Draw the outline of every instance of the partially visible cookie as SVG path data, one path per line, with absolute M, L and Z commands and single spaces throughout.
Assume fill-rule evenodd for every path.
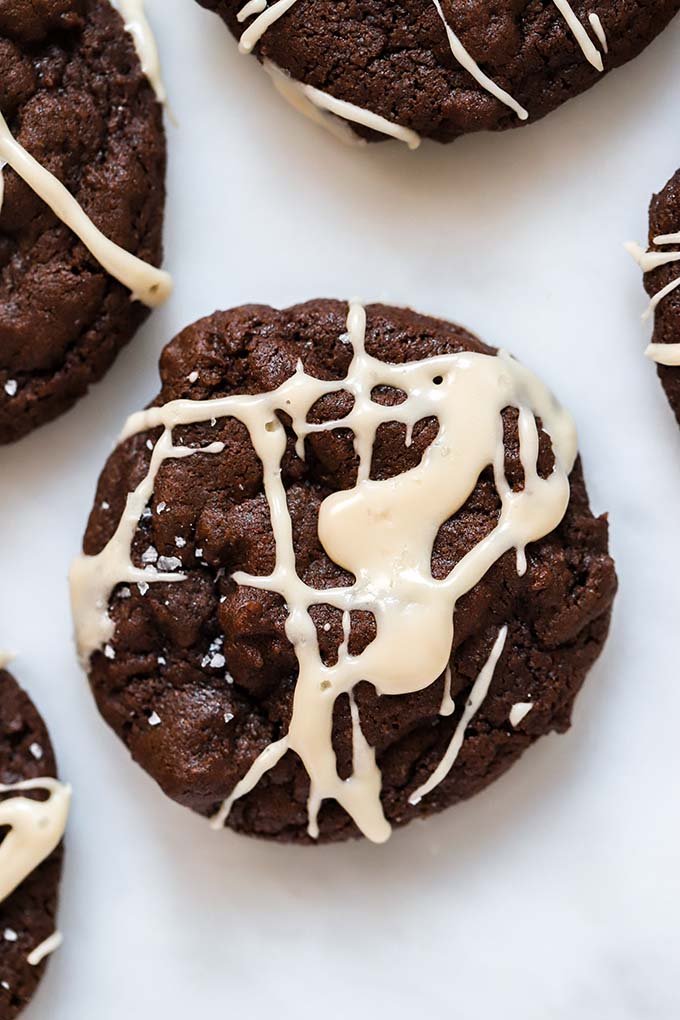
M 392 134 L 414 148 L 423 137 L 446 143 L 473 131 L 506 129 L 538 119 L 596 83 L 607 72 L 638 55 L 666 25 L 680 7 L 680 0 L 574 0 L 570 3 L 554 0 L 470 0 L 463 4 L 449 0 L 273 0 L 197 0 L 203 6 L 221 16 L 245 52 L 254 52 L 272 75 L 278 88 L 296 107 L 337 132 L 342 120 L 347 121 L 355 135 L 373 142 Z
M 37 3 L 0 3 L 0 169 L 0 183 L 4 182 L 4 198 L 0 198 L 0 444 L 13 441 L 67 410 L 107 369 L 147 316 L 149 306 L 161 301 L 168 287 L 166 276 L 155 269 L 161 261 L 166 157 L 162 110 L 140 64 L 132 37 L 108 0 L 41 0 Z M 64 208 L 56 215 L 38 195 L 45 194 L 64 207 L 69 201 L 56 187 L 63 186 L 104 237 L 85 244 L 70 227 Z M 140 300 L 132 300 L 131 286 L 140 279 Z M 16 148 L 15 142 L 36 162 L 32 165 Z M 123 251 L 112 252 L 105 242 L 112 241 Z M 44 178 L 45 170 L 57 181 Z
M 0 886 L 3 890 L 17 878 L 22 865 L 26 866 L 62 833 L 69 796 L 69 790 L 63 786 L 51 787 L 49 780 L 56 777 L 55 757 L 46 727 L 33 703 L 8 672 L 0 668 L 0 784 L 13 790 L 0 790 Z M 0 1020 L 11 1020 L 21 1012 L 33 996 L 46 968 L 49 952 L 56 944 L 58 891 L 62 865 L 62 848 L 60 844 L 26 876 L 0 903 Z M 32 819 L 33 830 L 25 832 L 29 853 L 15 847 L 6 851 L 13 832 L 5 828 L 9 820 L 7 814 L 20 798 L 29 798 L 37 806 L 37 816 Z M 38 781 L 34 790 L 20 789 L 16 784 Z M 50 789 L 43 789 L 42 779 L 48 780 Z M 44 819 L 39 809 L 44 806 L 46 810 Z
M 650 298 L 650 304 L 644 318 L 653 318 L 654 324 L 652 340 L 645 353 L 657 363 L 657 371 L 670 404 L 680 425 L 680 170 L 678 170 L 659 193 L 653 196 L 649 210 L 649 223 L 648 248 L 646 252 L 633 243 L 627 246 L 644 271 L 644 287 Z

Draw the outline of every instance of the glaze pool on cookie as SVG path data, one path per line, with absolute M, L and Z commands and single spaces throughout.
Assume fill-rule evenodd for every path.
M 616 577 L 606 549 L 606 523 L 590 516 L 577 462 L 574 423 L 539 380 L 512 358 L 487 347 L 460 328 L 404 310 L 335 302 L 312 302 L 283 312 L 251 306 L 198 322 L 169 345 L 162 359 L 163 393 L 156 406 L 131 418 L 100 484 L 82 556 L 74 565 L 71 580 L 76 634 L 100 709 L 131 750 L 172 797 L 242 831 L 284 839 L 340 839 L 360 832 L 377 842 L 388 838 L 392 826 L 431 813 L 487 785 L 541 733 L 566 727 L 575 695 L 606 634 Z M 567 638 L 557 621 L 565 607 L 553 605 L 543 623 L 550 674 L 533 673 L 521 635 L 544 598 L 531 605 L 530 591 L 556 586 L 572 557 L 587 574 L 587 587 L 570 613 Z M 517 705 L 533 706 L 519 718 Z

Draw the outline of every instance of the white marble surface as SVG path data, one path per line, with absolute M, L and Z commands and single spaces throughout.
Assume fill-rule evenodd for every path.
M 149 0 L 180 130 L 172 130 L 166 261 L 176 276 L 176 295 L 150 321 L 102 384 L 67 417 L 11 449 L 0 449 L 0 642 L 20 651 L 15 670 L 48 718 L 65 775 L 76 785 L 60 920 L 67 937 L 27 1018 L 31 1020 L 171 1020 L 214 1015 L 339 1020 L 377 1016 L 523 1020 L 670 1020 L 680 1014 L 678 979 L 680 873 L 678 623 L 680 615 L 680 436 L 642 349 L 647 340 L 639 275 L 620 242 L 645 236 L 647 199 L 680 163 L 678 133 L 680 20 L 638 60 L 542 123 L 505 136 L 471 138 L 445 149 L 427 145 L 415 155 L 395 145 L 348 151 L 283 106 L 253 60 L 241 58 L 217 21 L 190 0 Z M 205 824 L 163 798 L 99 720 L 73 655 L 64 576 L 81 536 L 98 471 L 125 416 L 155 393 L 157 352 L 179 328 L 210 310 L 252 300 L 275 303 L 356 293 L 455 318 L 519 355 L 550 382 L 577 417 L 594 507 L 610 511 L 621 586 L 610 643 L 583 692 L 569 736 L 544 740 L 505 779 L 470 804 L 398 834 L 383 848 L 360 844 L 308 851 L 268 846 L 209 831 Z

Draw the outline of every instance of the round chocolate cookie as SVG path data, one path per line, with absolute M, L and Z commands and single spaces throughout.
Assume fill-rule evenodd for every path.
M 591 514 L 570 418 L 530 372 L 456 325 L 395 307 L 347 305 L 318 299 L 283 311 L 252 305 L 214 314 L 187 328 L 166 347 L 161 359 L 162 390 L 150 410 L 134 417 L 101 475 L 80 558 L 72 570 L 72 597 L 79 646 L 100 711 L 137 760 L 173 799 L 242 833 L 285 841 L 340 840 L 363 833 L 382 840 L 390 829 L 469 797 L 498 777 L 542 734 L 568 729 L 574 700 L 607 635 L 617 578 L 608 550 L 608 520 Z M 555 517 L 535 517 L 539 492 L 553 505 Z M 342 521 L 364 498 L 370 502 L 355 524 Z M 523 536 L 489 551 L 513 527 Z M 423 789 L 447 760 L 448 771 L 434 787 Z M 365 781 L 368 795 L 348 803 Z M 496 400 L 487 421 L 481 407 Z M 311 791 L 306 762 L 317 777 Z
M 10 1020 L 21 1012 L 32 998 L 47 966 L 48 956 L 30 962 L 31 955 L 55 934 L 59 884 L 62 867 L 62 848 L 60 844 L 46 859 L 42 861 L 0 905 L 0 1020 Z M 55 757 L 46 727 L 32 702 L 9 673 L 0 668 L 0 785 L 10 786 L 30 780 L 56 777 Z M 0 802 L 7 803 L 15 796 L 40 799 L 41 793 L 17 791 L 9 794 L 0 792 Z M 0 828 L 0 845 L 8 837 L 6 829 Z M 0 872 L 0 883 L 4 877 Z
M 616 4 L 578 0 L 558 5 L 557 0 L 473 0 L 461 6 L 452 0 L 284 0 L 247 3 L 243 0 L 197 0 L 203 6 L 219 14 L 239 41 L 242 52 L 254 51 L 291 102 L 314 118 L 332 124 L 332 115 L 348 120 L 356 133 L 371 142 L 392 134 L 414 147 L 422 136 L 446 143 L 473 131 L 506 129 L 539 118 L 594 84 L 603 74 L 637 56 L 666 25 L 680 7 L 680 0 L 620 0 Z
M 638 254 L 638 260 L 643 262 L 643 267 L 652 266 L 645 272 L 644 281 L 645 289 L 653 303 L 654 327 L 652 341 L 647 353 L 657 362 L 657 370 L 670 404 L 680 425 L 680 288 L 680 270 L 678 266 L 680 255 L 680 171 L 676 171 L 661 192 L 653 196 L 649 212 L 649 251 L 644 255 Z
M 0 4 L 0 110 L 13 139 L 63 185 L 106 238 L 155 267 L 161 261 L 166 157 L 162 109 L 142 71 L 132 38 L 108 0 L 41 0 L 29 3 L 13 0 Z M 0 211 L 0 443 L 9 443 L 68 409 L 95 381 L 99 380 L 148 314 L 147 308 L 105 270 L 92 252 L 9 165 L 4 168 L 4 197 Z

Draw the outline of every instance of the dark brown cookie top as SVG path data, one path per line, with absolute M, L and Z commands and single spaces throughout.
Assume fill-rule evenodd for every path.
M 649 250 L 668 253 L 680 250 L 680 244 L 655 245 L 654 237 L 680 233 L 680 170 L 674 174 L 661 191 L 652 198 L 649 211 Z M 669 292 L 659 303 L 654 313 L 654 326 L 652 342 L 660 344 L 680 344 L 680 287 Z M 680 276 L 680 266 L 677 261 L 668 263 L 644 274 L 644 287 L 650 299 Z M 656 369 L 676 418 L 680 425 L 680 367 L 659 364 Z
M 28 955 L 55 932 L 59 882 L 62 868 L 62 849 L 60 845 L 0 906 L 0 1020 L 10 1020 L 21 1012 L 32 998 L 47 966 L 47 959 L 35 966 L 28 964 Z M 7 785 L 42 777 L 56 778 L 55 757 L 46 727 L 35 706 L 9 673 L 0 669 L 0 784 Z
M 342 0 L 296 0 L 291 9 L 268 29 L 255 49 L 259 59 L 270 61 L 296 79 L 437 141 L 448 142 L 473 131 L 506 129 L 523 123 L 514 111 L 492 95 L 454 58 L 444 25 L 433 0 Z M 441 12 L 479 68 L 526 110 L 533 122 L 591 86 L 603 76 L 587 59 L 569 25 L 552 0 L 472 0 L 463 5 L 441 0 Z M 619 0 L 615 3 L 572 0 L 570 8 L 603 57 L 605 72 L 636 56 L 665 26 L 680 7 L 680 0 Z M 254 19 L 237 21 L 246 0 L 197 0 L 203 6 L 221 15 L 237 39 Z M 598 15 L 609 47 L 606 54 L 589 17 Z M 356 132 L 372 141 L 384 137 L 355 126 Z
M 161 109 L 140 67 L 131 37 L 108 0 L 9 0 L 0 5 L 0 108 L 15 138 L 67 187 L 96 225 L 114 242 L 153 265 L 160 264 L 164 201 L 165 143 Z M 148 312 L 141 303 L 131 301 L 130 292 L 105 272 L 92 254 L 8 166 L 4 171 L 4 200 L 0 214 L 0 444 L 13 441 L 67 409 L 108 369 L 119 349 L 129 341 Z
M 264 575 L 274 566 L 274 543 L 261 468 L 244 425 L 230 417 L 174 429 L 175 444 L 202 446 L 219 440 L 224 452 L 166 460 L 133 540 L 133 563 L 182 568 L 186 581 L 117 586 L 109 604 L 116 631 L 108 647 L 90 658 L 90 680 L 100 711 L 138 761 L 173 799 L 211 817 L 265 746 L 287 733 L 297 675 L 296 655 L 284 629 L 288 613 L 280 596 L 232 581 L 235 570 Z M 445 677 L 417 694 L 381 697 L 365 682 L 355 690 L 363 730 L 383 772 L 383 807 L 388 820 L 397 826 L 470 796 L 503 772 L 540 734 L 568 728 L 573 701 L 606 636 L 617 579 L 607 547 L 607 520 L 591 514 L 579 461 L 572 472 L 570 506 L 558 529 L 527 549 L 528 571 L 519 578 L 514 554 L 506 554 L 457 605 L 451 665 L 455 715 L 440 716 Z M 292 375 L 300 359 L 307 373 L 322 379 L 344 379 L 353 353 L 345 335 L 347 304 L 319 299 L 281 311 L 263 306 L 247 306 L 215 314 L 187 328 L 165 348 L 161 361 L 162 391 L 155 403 L 271 391 Z M 341 612 L 323 603 L 322 589 L 351 583 L 351 576 L 330 561 L 316 533 L 319 507 L 328 494 L 354 486 L 358 466 L 350 431 L 340 428 L 308 436 L 304 461 L 295 453 L 295 438 L 289 425 L 282 475 L 291 516 L 298 574 L 309 586 L 320 589 L 319 605 L 311 610 L 324 660 L 332 665 L 343 637 Z M 235 803 L 227 823 L 241 833 L 306 843 L 308 777 L 298 757 L 289 753 L 250 793 Z M 490 354 L 494 352 L 461 327 L 402 309 L 371 304 L 367 309 L 366 351 L 387 362 L 400 363 L 466 350 Z M 112 454 L 102 474 L 84 542 L 86 554 L 98 554 L 115 531 L 128 495 L 147 474 L 157 430 L 129 438 Z M 432 559 L 433 577 L 442 578 L 497 524 L 500 504 L 491 469 L 486 469 L 463 508 L 440 528 Z M 414 808 L 407 797 L 440 764 L 470 690 L 502 625 L 508 624 L 508 639 L 489 694 L 470 727 L 459 758 L 446 780 Z M 418 422 L 409 447 L 404 424 L 384 423 L 377 434 L 371 471 L 372 478 L 392 478 L 417 465 L 438 431 L 435 419 Z M 336 700 L 333 739 L 341 777 L 350 774 L 352 741 L 348 700 L 345 695 Z M 320 814 L 321 840 L 339 840 L 358 834 L 345 810 L 326 800 Z M 515 411 L 504 411 L 506 475 L 515 488 L 523 487 Z M 352 612 L 349 651 L 357 655 L 376 635 L 372 613 Z M 309 420 L 330 421 L 349 413 L 347 395 L 335 393 L 318 401 Z M 545 477 L 553 468 L 549 438 L 542 432 L 539 470 Z M 508 720 L 512 706 L 532 701 L 533 709 L 515 729 Z M 398 391 L 381 389 L 373 398 L 392 406 L 401 400 Z

